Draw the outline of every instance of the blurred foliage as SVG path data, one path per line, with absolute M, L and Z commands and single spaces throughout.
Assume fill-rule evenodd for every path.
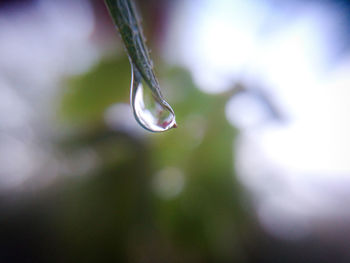
M 130 85 L 130 68 L 128 59 L 125 57 L 121 58 L 115 58 L 103 60 L 88 74 L 74 77 L 68 80 L 67 87 L 62 100 L 61 115 L 65 121 L 76 122 L 80 123 L 97 121 L 101 118 L 106 107 L 118 101 L 128 102 L 129 93 L 128 88 Z
M 100 124 L 93 129 L 81 130 L 73 135 L 65 137 L 60 146 L 67 156 L 89 149 L 94 151 L 99 158 L 99 163 L 88 176 L 67 179 L 62 189 L 58 219 L 60 238 L 68 258 L 78 261 L 98 262 L 101 257 L 123 262 L 219 262 L 240 258 L 241 252 L 239 245 L 240 233 L 244 224 L 244 215 L 239 204 L 239 189 L 234 177 L 232 144 L 236 131 L 229 125 L 224 117 L 224 106 L 229 94 L 214 96 L 205 94 L 196 89 L 188 72 L 183 69 L 162 67 L 160 84 L 166 88 L 164 92 L 174 106 L 179 128 L 162 134 L 148 134 L 143 138 L 138 138 L 117 130 L 112 130 L 101 124 L 104 110 L 113 103 L 127 101 L 130 83 L 130 73 L 128 61 L 118 57 L 102 62 L 89 73 L 71 80 L 63 94 L 61 116 L 69 123 L 80 123 Z M 157 194 L 152 186 L 155 173 L 172 166 L 183 172 L 185 179 L 184 189 L 179 195 L 172 198 L 165 198 Z

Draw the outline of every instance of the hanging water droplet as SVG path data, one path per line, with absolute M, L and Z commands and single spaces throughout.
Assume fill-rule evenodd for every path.
M 175 119 L 175 115 L 173 110 L 167 102 L 163 98 L 161 94 L 158 82 L 153 70 L 153 65 L 146 46 L 137 14 L 134 6 L 131 0 L 105 0 L 106 3 L 115 24 L 118 28 L 128 54 L 132 70 L 131 99 L 131 103 L 134 115 L 138 123 L 147 130 L 153 132 L 162 132 L 177 127 Z
M 164 100 L 158 88 L 150 87 L 143 79 L 136 67 L 132 64 L 132 81 L 131 85 L 130 98 L 133 111 L 135 118 L 140 125 L 147 130 L 153 132 L 162 132 L 177 127 L 175 119 L 175 115 L 173 110 L 169 104 Z

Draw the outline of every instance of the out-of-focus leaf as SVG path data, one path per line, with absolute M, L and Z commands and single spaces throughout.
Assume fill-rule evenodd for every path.
M 129 100 L 130 78 L 130 66 L 127 58 L 123 56 L 101 61 L 101 62 L 88 73 L 84 75 L 74 77 L 68 81 L 63 93 L 60 114 L 63 120 L 81 123 L 98 120 L 102 115 L 105 109 L 110 105 L 114 103 Z

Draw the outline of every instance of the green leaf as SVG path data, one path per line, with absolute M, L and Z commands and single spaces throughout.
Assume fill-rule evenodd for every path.
M 109 10 L 114 22 L 118 29 L 124 44 L 127 52 L 130 59 L 130 63 L 134 65 L 137 69 L 146 83 L 152 90 L 156 94 L 161 97 L 158 80 L 155 76 L 153 69 L 153 64 L 149 55 L 145 42 L 142 30 L 142 28 L 139 23 L 139 19 L 132 1 L 128 0 L 105 0 L 106 4 Z

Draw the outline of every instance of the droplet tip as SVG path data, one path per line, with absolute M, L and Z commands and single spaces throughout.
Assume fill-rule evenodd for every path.
M 174 125 L 173 124 L 172 128 L 177 128 L 178 126 L 175 122 Z

